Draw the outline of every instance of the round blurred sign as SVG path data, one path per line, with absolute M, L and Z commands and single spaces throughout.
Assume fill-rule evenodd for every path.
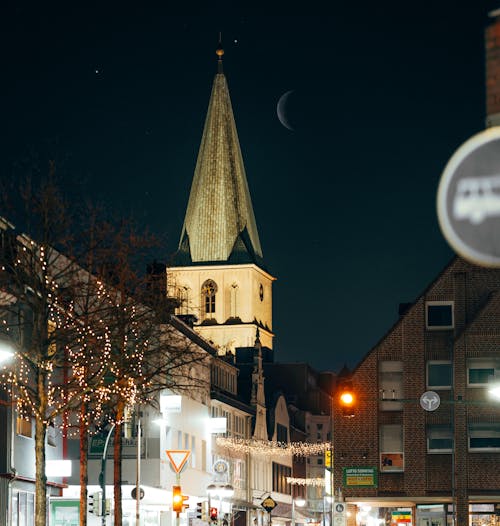
M 438 219 L 443 234 L 453 249 L 464 258 L 474 263 L 490 267 L 500 267 L 500 127 L 493 127 L 474 136 L 463 144 L 452 156 L 443 173 L 438 187 L 437 202 Z
M 131 492 L 131 495 L 132 499 L 136 500 L 137 496 L 137 488 L 134 487 Z M 140 488 L 139 493 L 139 498 L 141 501 L 144 497 L 145 493 L 143 489 L 144 488 Z

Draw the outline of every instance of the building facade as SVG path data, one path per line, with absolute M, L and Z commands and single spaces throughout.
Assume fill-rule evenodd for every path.
M 500 403 L 489 396 L 489 390 L 498 379 L 500 368 L 500 334 L 497 329 L 500 319 L 500 271 L 477 267 L 456 257 L 413 304 L 400 306 L 401 318 L 356 367 L 349 381 L 358 399 L 353 417 L 345 417 L 336 397 L 334 425 L 335 471 L 334 484 L 352 507 L 352 524 L 382 519 L 388 524 L 410 521 L 416 525 L 497 524 L 496 514 L 500 508 Z

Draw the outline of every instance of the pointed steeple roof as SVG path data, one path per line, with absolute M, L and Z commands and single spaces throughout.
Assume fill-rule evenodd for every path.
M 218 59 L 218 72 L 215 76 L 185 218 L 179 245 L 179 255 L 188 263 L 235 261 L 239 263 L 248 262 L 260 263 L 262 259 L 262 252 L 245 171 L 226 79 L 222 69 L 223 48 L 219 46 L 217 50 Z

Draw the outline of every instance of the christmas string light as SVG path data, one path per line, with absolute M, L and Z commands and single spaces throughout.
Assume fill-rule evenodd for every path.
M 317 455 L 322 453 L 330 449 L 330 443 L 324 443 L 291 442 L 291 443 L 250 439 L 217 437 L 216 441 L 217 445 L 223 448 L 238 452 L 244 454 L 279 456 L 285 456 L 290 455 L 302 457 Z
M 321 487 L 325 486 L 325 478 L 304 478 L 286 477 L 287 483 L 293 485 L 308 486 L 317 487 Z

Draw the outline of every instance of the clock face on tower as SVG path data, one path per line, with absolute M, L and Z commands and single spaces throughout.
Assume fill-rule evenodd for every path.
M 260 301 L 263 301 L 264 297 L 264 289 L 262 284 L 260 284 L 259 289 L 259 295 Z

